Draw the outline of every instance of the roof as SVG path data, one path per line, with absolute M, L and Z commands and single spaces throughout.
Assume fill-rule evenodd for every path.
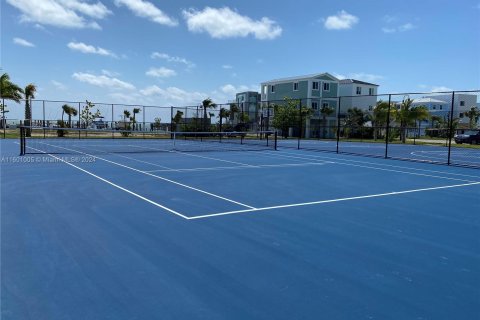
M 328 73 L 315 73 L 317 74 L 312 74 L 300 76 L 291 77 L 275 79 L 263 82 L 263 83 L 280 82 L 286 82 L 293 81 L 304 80 L 314 78 L 325 75 L 334 79 L 334 81 L 339 81 L 339 79 Z
M 354 79 L 343 79 L 339 81 L 341 85 L 342 84 L 349 84 L 353 83 L 367 85 L 375 86 L 379 86 L 379 85 L 362 81 Z
M 414 99 L 413 102 L 414 103 L 446 103 L 448 102 L 444 101 L 431 98 L 424 97 L 422 98 Z

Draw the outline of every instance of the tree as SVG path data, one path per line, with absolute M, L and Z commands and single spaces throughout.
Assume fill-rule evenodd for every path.
M 159 130 L 161 126 L 161 119 L 160 117 L 156 117 L 154 120 L 153 127 L 155 130 Z
M 31 99 L 35 99 L 36 86 L 31 83 L 26 86 L 24 90 L 25 98 L 25 123 L 24 121 L 25 126 L 30 127 L 32 124 L 32 118 Z M 29 137 L 31 136 L 31 129 L 27 128 L 26 132 L 26 136 Z
M 418 106 L 412 107 L 412 110 L 415 126 L 418 120 L 418 128 L 419 134 L 420 136 L 421 122 L 427 120 L 430 116 L 427 106 L 422 105 Z
M 281 130 L 283 138 L 288 138 L 289 134 L 288 132 L 290 127 L 295 126 L 297 118 L 298 112 L 298 100 L 293 100 L 289 98 L 285 98 L 285 104 L 279 105 L 274 105 L 274 114 L 273 118 L 272 123 L 274 127 Z
M 369 116 L 372 123 L 374 139 L 376 141 L 380 132 L 382 128 L 386 127 L 388 119 L 393 120 L 394 116 L 395 108 L 390 107 L 388 102 L 387 102 L 381 100 L 377 102 L 377 103 L 373 110 L 373 113 Z M 389 114 L 389 109 L 390 111 L 390 117 Z
M 140 113 L 141 109 L 139 108 L 134 108 L 133 111 L 133 115 L 132 122 L 135 130 L 136 117 L 136 114 Z
M 92 108 L 96 105 L 86 100 L 85 106 L 84 107 L 81 112 L 80 117 L 80 118 L 83 123 L 84 128 L 88 128 L 88 127 L 92 121 L 101 116 L 101 112 L 97 109 L 95 113 L 92 112 Z
M 124 128 L 125 130 L 130 129 L 130 115 L 131 115 L 130 111 L 129 111 L 125 109 L 123 112 L 124 124 Z M 127 123 L 127 119 L 129 120 L 128 125 Z
M 173 128 L 172 128 L 174 132 L 177 131 L 178 125 L 180 123 L 184 113 L 181 111 L 177 110 L 176 114 L 173 118 L 172 120 L 173 122 Z
M 22 96 L 24 92 L 19 86 L 10 81 L 10 76 L 6 73 L 5 73 L 0 76 L 0 98 L 10 100 L 12 100 L 18 103 L 19 103 L 22 98 Z
M 331 107 L 327 104 L 324 104 L 320 109 L 320 113 L 322 116 L 322 124 L 323 128 L 322 133 L 322 138 L 325 138 L 326 136 L 327 119 L 326 118 L 335 112 L 335 109 Z
M 231 103 L 230 106 L 230 118 L 231 120 L 235 120 L 235 115 L 239 113 L 240 111 L 240 110 L 237 104 L 233 103 Z
M 469 127 L 470 129 L 474 129 L 475 128 L 480 117 L 480 109 L 477 107 L 471 107 L 469 111 L 465 112 L 465 114 L 469 119 Z
M 400 138 L 402 143 L 406 143 L 406 137 L 407 133 L 406 130 L 408 126 L 412 124 L 415 120 L 415 113 L 411 110 L 412 108 L 413 100 L 409 98 L 404 98 L 402 102 L 398 108 L 395 114 L 395 121 L 399 124 L 400 128 Z
M 69 115 L 68 116 L 68 127 L 71 127 L 71 120 L 72 116 L 76 116 L 78 114 L 77 109 L 67 104 L 64 104 L 62 107 L 62 121 L 63 123 L 64 115 L 65 114 Z
M 216 104 L 212 102 L 213 101 L 209 98 L 206 99 L 202 101 L 203 115 L 203 130 L 206 131 L 207 127 L 207 109 L 215 108 L 216 106 Z
M 220 132 L 222 132 L 222 120 L 224 117 L 226 121 L 230 116 L 231 112 L 231 110 L 227 110 L 227 109 L 222 107 L 220 110 L 219 114 L 220 124 L 219 122 L 220 128 Z

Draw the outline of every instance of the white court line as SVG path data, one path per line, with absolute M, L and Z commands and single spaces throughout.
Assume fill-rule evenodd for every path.
M 151 150 L 164 151 L 186 155 L 194 157 L 202 158 L 206 159 L 219 161 L 222 162 L 235 164 L 245 166 L 251 167 L 255 167 L 255 165 L 251 165 L 249 164 L 232 161 L 221 159 L 210 157 L 203 156 L 191 154 L 190 153 L 173 150 L 168 150 L 155 148 L 140 146 L 134 146 L 134 147 Z
M 156 202 L 138 194 L 123 187 L 93 173 L 75 165 L 60 158 L 42 151 L 36 148 L 28 147 L 29 148 L 40 152 L 48 155 L 66 164 L 75 168 L 108 184 L 112 186 L 130 194 L 147 202 L 165 210 L 176 215 L 185 219 L 188 219 L 188 217 L 178 212 L 160 204 Z
M 351 197 L 316 201 L 300 203 L 281 205 L 266 207 L 251 209 L 239 210 L 223 212 L 211 214 L 195 216 L 191 216 L 186 219 L 190 220 L 201 219 L 221 216 L 244 213 L 263 211 L 277 209 L 314 205 L 355 200 L 381 197 L 397 195 L 411 193 L 420 192 L 443 189 L 462 187 L 476 185 L 480 185 L 480 182 L 474 182 L 472 183 L 444 186 L 427 188 L 408 190 L 393 192 L 360 196 Z
M 183 184 L 170 179 L 165 178 L 148 172 L 144 171 L 131 167 L 109 160 L 90 154 L 72 149 L 67 148 L 48 144 L 47 143 L 39 142 L 40 143 L 54 147 L 63 149 L 82 154 L 87 155 L 106 162 L 143 174 L 165 181 L 184 187 L 188 189 L 196 191 L 217 198 L 245 207 L 249 208 L 254 209 L 255 207 L 235 201 L 231 199 L 214 194 L 200 189 Z
M 142 163 L 143 163 L 158 167 L 165 169 L 167 169 L 170 171 L 176 171 L 175 169 L 157 164 L 150 162 L 134 158 L 118 154 L 114 153 L 110 153 L 108 154 L 112 154 L 112 155 L 128 159 Z M 147 172 L 151 172 L 153 171 L 149 171 Z
M 161 170 L 149 170 L 144 172 L 181 172 L 204 171 L 216 171 L 231 170 L 251 169 L 274 168 L 292 167 L 309 166 L 317 166 L 327 164 L 333 162 L 324 161 L 326 162 L 316 162 L 298 163 L 282 164 L 262 165 L 252 166 L 254 167 L 247 166 L 225 167 L 212 167 L 190 168 L 183 169 Z
M 339 162 L 338 161 L 333 163 L 336 163 L 334 164 L 364 168 L 376 170 L 392 172 L 401 173 L 418 176 L 422 176 L 441 179 L 452 180 L 464 182 L 478 182 L 476 181 L 468 180 L 450 177 L 447 177 L 420 173 L 405 171 L 391 169 L 375 167 L 363 165 L 359 165 L 355 164 Z M 297 159 L 308 160 L 315 160 L 308 156 L 293 156 L 275 153 L 275 157 L 280 157 Z M 342 159 L 338 159 L 336 160 L 340 160 Z M 320 161 L 322 160 L 318 160 L 316 161 Z
M 461 176 L 473 178 L 480 178 L 480 176 L 462 174 L 444 171 L 440 171 L 434 170 L 424 169 L 394 165 L 381 163 L 376 163 L 372 162 L 362 161 L 346 159 L 335 158 L 324 156 L 318 156 L 316 151 L 316 154 L 301 155 L 308 158 L 304 160 L 312 160 L 312 158 L 321 159 L 327 159 L 331 160 L 358 163 L 365 164 L 382 166 L 387 167 L 404 169 L 408 170 L 428 172 L 445 174 L 448 175 Z M 283 151 L 277 151 L 272 154 L 279 154 L 298 155 L 298 153 L 287 152 Z M 262 153 L 262 155 L 266 156 L 266 153 Z M 312 151 L 310 150 L 302 150 L 305 151 Z

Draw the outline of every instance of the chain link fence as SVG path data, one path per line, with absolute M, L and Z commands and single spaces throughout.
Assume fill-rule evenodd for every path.
M 278 148 L 310 150 L 465 166 L 480 168 L 480 90 L 447 92 L 368 95 L 272 100 L 245 104 L 235 102 L 220 104 L 209 101 L 196 105 L 167 107 L 80 102 L 39 100 L 23 101 L 19 104 L 2 100 L 0 128 L 3 132 L 3 137 L 15 137 L 19 125 L 48 128 L 67 128 L 175 132 L 253 132 L 274 130 L 278 132 Z M 28 105 L 31 116 L 24 112 Z

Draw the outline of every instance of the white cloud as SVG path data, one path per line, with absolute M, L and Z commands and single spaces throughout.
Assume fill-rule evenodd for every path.
M 147 1 L 139 0 L 115 0 L 115 5 L 120 7 L 121 5 L 126 6 L 130 10 L 136 15 L 143 18 L 146 18 L 156 23 L 168 26 L 177 26 L 178 22 L 164 13 L 158 8 L 153 4 Z
M 397 21 L 398 19 L 397 17 L 388 15 L 385 15 L 382 19 L 383 21 L 387 23 L 391 23 Z
M 105 75 L 100 75 L 100 76 L 88 73 L 77 72 L 79 73 L 73 73 L 72 77 L 78 81 L 87 83 L 96 86 L 106 88 L 116 89 L 129 90 L 135 90 L 135 86 L 129 83 L 125 82 L 113 77 L 109 77 Z
M 62 90 L 62 91 L 67 89 L 67 87 L 63 84 L 57 81 L 53 80 L 51 82 L 55 87 L 56 89 L 61 90 Z
M 30 47 L 34 47 L 36 46 L 32 43 L 24 39 L 20 38 L 14 38 L 13 41 L 13 43 L 21 46 Z
M 431 89 L 432 92 L 441 92 L 452 91 L 454 90 L 448 87 L 442 86 L 433 86 Z
M 396 28 L 389 28 L 385 27 L 381 29 L 384 33 L 395 33 L 397 31 Z
M 71 42 L 66 45 L 72 50 L 77 51 L 88 54 L 95 54 L 104 56 L 108 56 L 112 57 L 117 58 L 117 55 L 110 51 L 106 49 L 104 49 L 100 47 L 95 47 L 91 45 L 88 45 L 82 42 Z
M 282 32 L 282 28 L 274 21 L 266 17 L 264 17 L 259 20 L 253 20 L 247 16 L 243 16 L 227 7 L 217 9 L 215 8 L 206 7 L 203 11 L 198 11 L 194 9 L 183 10 L 184 19 L 186 20 L 189 31 L 197 33 L 207 32 L 213 38 L 220 39 L 238 37 L 246 37 L 251 34 L 257 39 L 273 39 L 280 36 Z
M 416 26 L 411 23 L 405 23 L 405 24 L 395 27 L 384 27 L 380 30 L 385 33 L 389 33 L 404 32 L 412 30 L 416 28 Z
M 151 58 L 154 59 L 163 59 L 169 62 L 175 63 L 179 63 L 184 64 L 189 68 L 191 68 L 195 67 L 195 64 L 192 62 L 184 58 L 173 56 L 171 56 L 165 53 L 154 52 L 151 54 Z
M 356 24 L 359 22 L 359 18 L 350 14 L 343 10 L 336 15 L 330 16 L 326 19 L 324 24 L 325 28 L 329 29 L 330 30 L 341 30 L 350 29 Z
M 222 65 L 222 68 L 225 69 L 233 69 L 233 66 L 229 65 Z
M 107 76 L 110 77 L 116 77 L 120 75 L 118 72 L 110 71 L 111 70 L 102 69 L 101 72 L 102 74 Z
M 375 82 L 384 79 L 384 76 L 372 74 L 365 73 L 361 72 L 362 73 L 350 73 L 346 75 L 345 75 L 334 73 L 333 74 L 335 77 L 341 80 L 344 79 L 352 79 L 364 81 L 369 82 Z
M 165 78 L 174 76 L 177 74 L 174 70 L 162 67 L 158 68 L 150 68 L 146 73 L 146 75 L 154 77 L 158 77 Z
M 410 23 L 406 23 L 406 24 L 399 26 L 398 29 L 400 32 L 403 32 L 411 30 L 415 28 L 415 26 L 414 25 Z
M 165 103 L 178 104 L 184 104 L 182 105 L 191 104 L 196 104 L 200 102 L 210 95 L 199 92 L 189 92 L 176 87 L 169 87 L 165 89 L 159 87 L 155 85 L 153 85 L 139 91 L 141 94 L 148 97 L 153 96 L 158 97 L 165 100 Z
M 112 12 L 101 3 L 91 4 L 75 0 L 5 0 L 11 5 L 21 11 L 20 21 L 25 22 L 43 25 L 49 25 L 57 27 L 72 28 L 85 28 L 102 29 L 96 21 L 87 20 L 84 16 L 88 16 L 92 19 L 103 19 Z

